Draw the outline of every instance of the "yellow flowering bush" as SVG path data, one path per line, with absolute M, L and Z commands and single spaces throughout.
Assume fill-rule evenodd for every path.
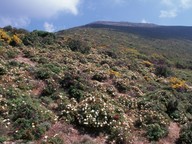
M 0 41 L 1 41 L 5 42 L 9 44 L 11 42 L 11 38 L 10 37 L 6 32 L 1 29 L 0 30 Z
M 108 72 L 111 78 L 112 77 L 121 77 L 121 74 L 118 72 L 113 70 L 109 70 L 109 72 Z
M 177 90 L 178 91 L 186 91 L 187 90 L 187 86 L 185 81 L 183 80 L 181 80 L 175 77 L 171 77 L 169 81 L 170 81 L 171 87 L 172 88 Z
M 22 40 L 16 35 L 12 35 L 14 36 L 11 38 L 11 40 L 10 44 L 13 46 L 18 46 L 22 44 Z
M 143 61 L 143 65 L 147 66 L 145 67 L 150 67 L 154 65 L 150 62 L 148 61 Z

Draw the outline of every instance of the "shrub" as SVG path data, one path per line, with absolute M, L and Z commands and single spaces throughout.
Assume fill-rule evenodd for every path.
M 25 37 L 23 39 L 23 44 L 26 45 L 36 46 L 49 45 L 54 43 L 56 38 L 55 34 L 47 32 L 42 31 L 38 31 L 36 30 L 32 32 L 25 35 Z
M 51 71 L 57 74 L 61 71 L 60 67 L 55 64 L 49 63 L 47 64 L 46 64 L 42 67 L 50 69 Z
M 36 139 L 40 138 L 45 131 L 46 131 L 48 127 L 45 124 L 44 126 L 44 121 L 46 121 L 51 120 L 51 116 L 43 112 L 45 111 L 40 107 L 36 101 L 33 101 L 28 97 L 27 96 L 22 98 L 17 98 L 11 101 L 10 100 L 9 106 L 10 104 L 10 112 L 9 110 L 10 116 L 11 121 L 12 119 L 14 131 L 13 135 L 15 139 L 33 140 Z
M 122 93 L 126 93 L 129 89 L 128 84 L 122 80 L 118 80 L 120 81 L 117 81 L 114 83 L 116 88 L 117 88 L 118 91 Z
M 72 86 L 69 88 L 68 94 L 69 92 L 69 98 L 74 98 L 79 102 L 84 96 L 84 92 L 82 90 Z
M 14 50 L 10 50 L 12 49 L 8 50 L 7 51 L 6 53 L 8 58 L 14 58 L 18 55 L 18 51 Z
M 119 77 L 121 77 L 121 74 L 118 72 L 113 70 L 109 70 L 108 72 L 110 76 L 110 78 Z
M 47 84 L 45 88 L 43 90 L 41 94 L 42 96 L 51 95 L 57 90 L 57 86 L 50 82 L 47 82 Z
M 159 124 L 151 124 L 147 126 L 147 133 L 146 134 L 148 139 L 152 141 L 156 141 L 160 139 L 158 138 L 161 138 L 167 135 L 167 133 L 168 133 L 166 129 L 161 127 Z
M 0 136 L 0 143 L 4 143 L 2 142 L 6 141 L 6 138 L 2 136 Z
M 84 91 L 87 90 L 87 81 L 82 77 L 84 76 L 79 77 L 81 76 L 75 74 L 71 74 L 67 73 L 61 82 L 62 87 L 67 90 L 68 94 L 69 94 L 69 98 L 74 98 L 79 102 L 84 96 Z
M 143 61 L 143 64 L 147 67 L 152 67 L 153 65 L 151 62 L 147 61 Z
M 167 77 L 172 75 L 172 72 L 170 68 L 165 65 L 158 65 L 157 67 L 156 65 L 155 74 L 158 76 L 162 76 Z
M 1 29 L 0 30 L 0 41 L 1 41 L 5 42 L 9 44 L 11 42 L 11 38 L 10 37 L 6 32 Z
M 179 139 L 178 140 L 178 144 L 191 144 L 192 142 L 192 123 L 189 123 L 181 129 Z
M 167 113 L 170 115 L 177 110 L 178 110 L 178 101 L 176 100 L 172 100 L 168 102 L 167 107 Z
M 102 82 L 108 79 L 109 76 L 107 74 L 100 72 L 101 73 L 97 73 L 91 78 L 94 80 L 98 80 L 96 81 Z
M 175 77 L 171 77 L 170 80 L 169 79 L 172 89 L 175 89 L 180 92 L 183 92 L 187 90 L 187 86 L 185 81 L 183 80 L 179 80 L 179 79 Z
M 6 70 L 4 67 L 0 67 L 0 75 L 2 75 L 6 74 L 7 71 Z
M 35 74 L 37 78 L 42 79 L 42 80 L 47 79 L 51 77 L 51 73 L 49 69 L 45 68 L 40 68 L 38 69 L 37 69 Z
M 15 46 L 20 46 L 22 44 L 22 40 L 16 35 L 13 35 L 13 36 L 10 42 L 10 45 Z
M 59 136 L 55 136 L 55 137 L 48 138 L 47 143 L 50 144 L 64 144 L 64 142 Z M 46 143 L 45 142 L 45 144 L 46 144 Z
M 89 53 L 90 49 L 91 49 L 90 46 L 86 45 L 88 44 L 79 40 L 69 39 L 68 42 L 68 47 L 73 51 L 77 51 L 82 53 L 85 54 Z

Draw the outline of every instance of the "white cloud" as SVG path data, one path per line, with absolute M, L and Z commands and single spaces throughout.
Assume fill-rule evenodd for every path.
M 161 3 L 168 6 L 172 6 L 173 4 L 172 0 L 161 0 Z
M 190 8 L 192 8 L 192 0 L 161 0 L 161 2 L 165 7 L 166 5 L 166 10 L 161 10 L 160 12 L 160 16 L 158 17 L 163 18 L 173 18 L 177 16 L 180 12 L 186 10 Z
M 0 12 L 11 14 L 16 14 L 25 15 L 31 17 L 50 17 L 55 15 L 59 12 L 64 12 L 71 13 L 75 15 L 79 14 L 78 13 L 78 9 L 77 8 L 80 1 L 81 0 L 20 0 L 14 1 L 10 0 L 6 0 L 6 2 L 1 2 L 0 8 Z
M 47 22 L 46 23 L 45 21 L 44 26 L 45 31 L 52 32 L 56 31 L 55 30 L 54 25 Z
M 148 21 L 147 20 L 143 18 L 141 22 L 142 23 L 148 23 Z
M 30 22 L 30 19 L 26 17 L 19 17 L 15 18 L 7 17 L 0 17 L 0 27 L 4 27 L 5 26 L 10 25 L 14 27 L 23 27 L 27 26 Z
M 177 16 L 177 11 L 175 10 L 171 10 L 165 11 L 167 10 L 161 10 L 160 12 L 160 16 L 158 17 L 163 18 L 173 18 Z
M 180 1 L 182 8 L 187 9 L 192 7 L 192 0 L 180 0 Z
M 81 0 L 5 0 L 7 1 L 2 1 L 0 7 L 0 22 L 2 22 L 6 24 L 20 25 L 20 23 L 23 25 L 28 24 L 29 21 L 23 18 L 31 19 L 32 18 L 50 18 L 59 14 L 61 13 L 59 12 L 74 14 L 72 15 L 77 15 L 78 13 L 78 6 Z

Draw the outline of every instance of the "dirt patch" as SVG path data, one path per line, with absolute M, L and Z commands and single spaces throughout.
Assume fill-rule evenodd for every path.
M 32 82 L 34 86 L 34 88 L 31 93 L 31 94 L 35 96 L 39 96 L 42 92 L 46 85 L 44 81 L 40 80 L 35 80 Z
M 89 135 L 80 134 L 78 130 L 73 127 L 72 125 L 67 124 L 63 124 L 60 122 L 58 122 L 54 124 L 44 135 L 41 140 L 36 143 L 39 144 L 43 141 L 45 141 L 49 138 L 58 136 L 60 138 L 66 143 L 64 144 L 72 144 L 76 142 L 80 142 L 83 138 L 85 139 L 89 139 L 97 144 L 103 144 L 105 143 L 105 139 L 103 137 L 99 137 L 99 136 L 94 138 L 89 136 Z
M 168 136 L 162 139 L 157 143 L 159 144 L 174 144 L 179 137 L 180 128 L 177 123 L 173 122 L 171 122 L 169 128 L 168 127 L 169 132 Z
M 32 61 L 28 58 L 26 58 L 21 55 L 20 55 L 13 60 L 17 61 L 18 61 L 18 62 L 27 64 L 33 67 L 36 66 L 36 63 Z

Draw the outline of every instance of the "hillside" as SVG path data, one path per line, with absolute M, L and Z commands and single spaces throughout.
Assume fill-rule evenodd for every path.
M 27 32 L 26 30 L 7 27 L 0 29 L 0 108 L 0 143 L 6 142 L 25 143 L 29 142 L 43 144 L 43 143 L 62 144 L 102 144 L 106 143 L 127 144 L 153 143 L 160 144 L 165 143 L 169 144 L 178 143 L 192 143 L 191 123 L 192 117 L 192 101 L 191 97 L 192 89 L 192 62 L 191 58 L 192 50 L 192 43 L 190 33 L 191 27 L 164 27 L 152 24 L 148 25 L 136 25 L 132 23 L 105 23 L 95 23 L 55 33 L 51 33 L 40 31 Z

